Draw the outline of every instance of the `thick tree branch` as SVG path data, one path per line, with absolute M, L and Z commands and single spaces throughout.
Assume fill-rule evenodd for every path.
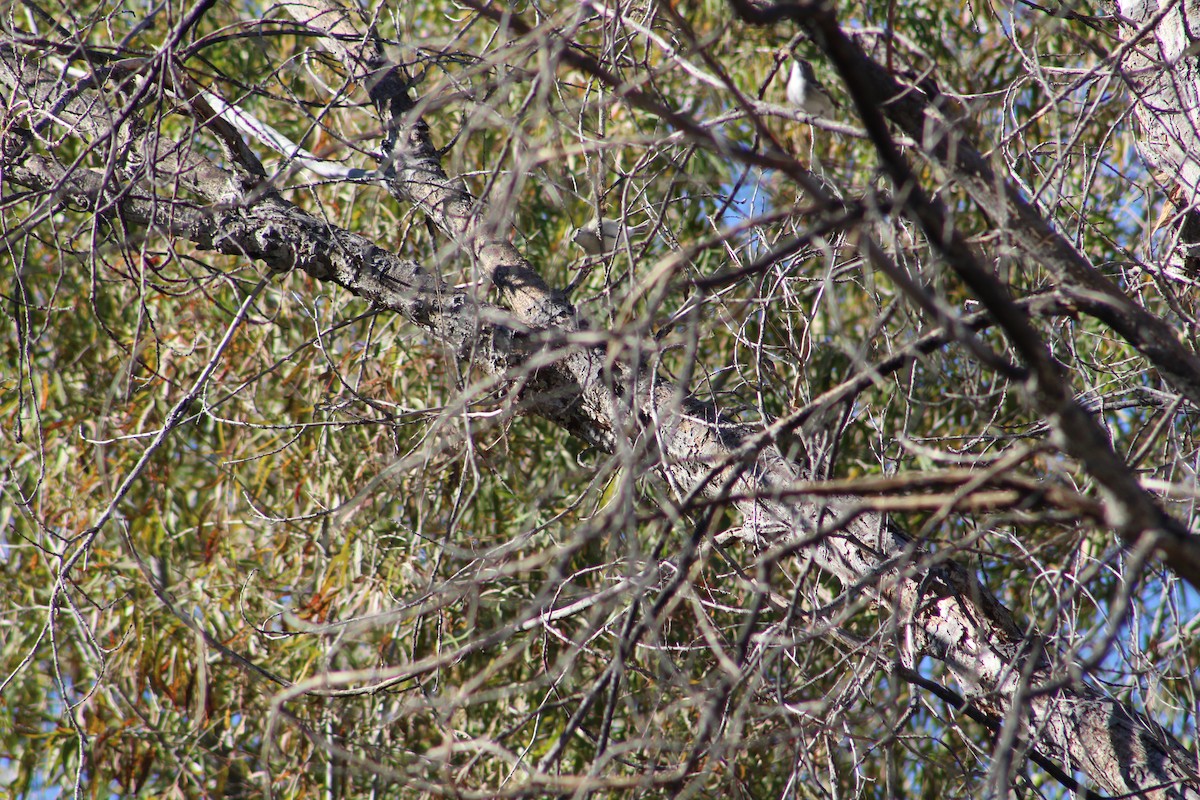
M 978 205 L 996 224 L 1003 224 L 1008 238 L 1029 263 L 1045 268 L 1077 310 L 1103 322 L 1143 354 L 1171 386 L 1200 408 L 1200 357 L 1182 343 L 1173 327 L 1132 300 L 1110 279 L 1100 272 L 1029 202 L 1011 182 L 998 175 L 960 126 L 953 123 L 921 92 L 901 83 L 884 67 L 852 44 L 842 55 L 838 68 L 844 78 L 868 86 L 886 117 L 913 140 L 923 144 L 917 151 L 949 171 Z M 744 18 L 757 24 L 770 24 L 789 19 L 816 34 L 815 12 L 823 6 L 815 2 L 787 2 L 757 5 L 745 0 L 730 0 Z
M 805 26 L 844 76 L 859 113 L 906 208 L 946 260 L 1004 328 L 1013 346 L 1033 372 L 1023 384 L 1028 402 L 1050 421 L 1056 432 L 1056 445 L 1079 460 L 1105 489 L 1109 502 L 1109 523 L 1132 547 L 1147 532 L 1156 538 L 1162 556 L 1171 569 L 1200 588 L 1200 539 L 1159 506 L 1113 449 L 1100 424 L 1077 403 L 1065 370 L 1053 357 L 1026 314 L 1012 299 L 1006 286 L 980 262 L 972 248 L 954 226 L 943 205 L 924 190 L 891 137 L 882 111 L 892 96 L 859 67 L 867 57 L 842 30 L 831 13 L 813 10 L 803 16 Z
M 1169 205 L 1162 218 L 1168 222 L 1177 241 L 1168 241 L 1164 260 L 1171 267 L 1183 267 L 1190 280 L 1200 271 L 1200 60 L 1195 53 L 1197 37 L 1195 27 L 1200 17 L 1200 4 L 1194 0 L 1168 3 L 1119 1 L 1115 3 L 1120 12 L 1127 41 L 1122 49 L 1124 58 L 1118 65 L 1134 99 L 1133 109 L 1139 124 L 1138 146 L 1143 158 L 1164 184 Z
M 745 519 L 744 536 L 756 545 L 805 550 L 820 566 L 849 584 L 873 591 L 897 608 L 915 657 L 924 653 L 946 661 L 962 681 L 1007 711 L 1022 687 L 1022 674 L 1032 667 L 1034 684 L 1050 684 L 1049 665 L 1029 664 L 1019 642 L 1024 641 L 1008 614 L 967 570 L 950 562 L 927 567 L 921 549 L 882 518 L 857 512 L 853 501 L 840 497 L 817 503 L 783 499 L 799 475 L 774 447 L 753 443 L 756 432 L 749 427 L 730 424 L 690 402 L 665 382 L 637 370 L 625 373 L 636 421 L 653 425 L 659 446 L 668 460 L 660 467 L 673 485 L 719 497 L 740 496 L 754 499 L 737 503 Z M 1176 797 L 1195 792 L 1195 777 L 1184 767 L 1186 752 L 1165 733 L 1085 686 L 1076 690 L 1058 688 L 1034 699 L 1026 730 L 1061 760 L 1082 765 L 1096 780 L 1118 792 L 1166 784 Z M 502 286 L 508 263 L 518 263 L 522 272 L 533 269 L 515 252 L 490 263 L 484 255 L 491 237 L 479 220 L 487 218 L 442 172 L 424 125 L 410 115 L 415 106 L 400 99 L 400 92 L 371 90 L 384 119 L 399 130 L 409 143 L 395 148 L 393 157 L 399 195 L 417 204 L 456 241 L 471 243 L 482 267 L 498 267 Z M 599 430 L 620 431 L 621 405 L 613 403 L 612 386 L 600 376 L 566 368 L 582 395 L 579 410 Z M 1123 501 L 1150 515 L 1158 525 L 1164 516 L 1136 485 Z M 1163 744 L 1144 744 L 1131 775 L 1117 756 L 1134 752 L 1144 740 Z M 374 55 L 344 60 L 350 70 L 363 63 L 379 64 Z M 679 114 L 660 109 L 668 121 L 692 128 Z M 1013 320 L 1011 306 L 997 306 L 1003 319 Z M 587 59 L 576 52 L 563 50 L 563 60 Z M 633 99 L 656 107 L 654 101 L 632 91 Z M 1150 740 L 1129 733 L 1142 728 L 1153 733 Z M 521 30 L 519 19 L 506 15 L 506 22 Z M 1095 425 L 1085 415 L 1070 424 Z M 1119 474 L 1114 480 L 1121 490 L 1129 490 Z M 369 41 L 365 33 L 354 41 Z M 1059 402 L 1073 404 L 1069 396 Z
M 860 590 L 894 609 L 908 660 L 928 655 L 946 663 L 983 709 L 1005 711 L 1023 696 L 1023 730 L 1051 757 L 1085 771 L 1104 786 L 1141 788 L 1169 784 L 1164 796 L 1196 796 L 1194 777 L 1181 765 L 1185 752 L 1163 730 L 1088 687 L 1061 687 L 1052 680 L 1052 667 L 1023 650 L 1024 634 L 969 568 L 937 559 L 878 514 L 865 513 L 854 497 L 808 498 L 792 493 L 801 474 L 752 426 L 734 424 L 645 368 L 608 358 L 604 337 L 589 336 L 570 308 L 553 294 L 522 256 L 504 242 L 485 208 L 445 175 L 422 122 L 412 116 L 402 76 L 373 56 L 350 52 L 345 63 L 383 103 L 395 147 L 388 147 L 396 190 L 423 209 L 491 277 L 526 332 L 548 327 L 546 340 L 575 347 L 537 354 L 528 394 L 537 411 L 593 444 L 640 459 L 660 452 L 657 464 L 667 480 L 688 496 L 733 497 L 745 521 L 739 535 L 776 556 L 801 552 L 852 590 Z M 218 205 L 194 213 L 210 215 L 218 231 L 199 234 L 201 242 L 265 260 L 276 269 L 299 266 L 320 279 L 334 281 L 441 334 L 458 354 L 476 358 L 504 348 L 478 348 L 474 332 L 486 328 L 488 308 L 472 303 L 467 294 L 446 292 L 436 279 L 365 241 L 313 220 L 274 196 L 246 198 L 246 207 Z M 49 176 L 81 197 L 103 198 L 110 182 L 89 188 L 70 166 Z M 71 131 L 97 140 L 113 136 L 103 119 L 78 113 Z M 193 215 L 159 220 L 143 207 L 138 213 L 173 230 L 207 224 Z M 11 97 L 25 69 L 11 64 L 0 76 Z M 329 28 L 342 48 L 370 39 L 340 28 Z M 195 183 L 197 191 L 226 191 L 228 175 Z M 1135 761 L 1120 761 L 1130 747 L 1141 750 Z M 1029 694 L 1023 675 L 1046 691 Z M 150 203 L 150 195 L 133 193 L 132 202 Z M 10 49 L 0 51 L 0 63 L 13 55 Z M 496 369 L 511 367 L 512 361 L 498 361 Z M 47 89 L 46 102 L 60 104 Z
M 1167 516 L 1139 485 L 1095 421 L 1071 397 L 1065 375 L 1001 283 L 980 264 L 939 203 L 924 192 L 892 139 L 881 112 L 892 101 L 895 84 L 881 81 L 878 70 L 841 29 L 830 7 L 820 3 L 786 3 L 764 8 L 734 0 L 742 16 L 757 23 L 774 21 L 777 14 L 795 21 L 806 29 L 840 71 L 885 167 L 910 211 L 929 239 L 1006 330 L 1016 350 L 1034 371 L 1026 390 L 1029 400 L 1059 429 L 1058 445 L 1082 460 L 1108 493 L 1117 514 L 1110 520 L 1131 545 L 1144 545 L 1143 535 L 1149 534 L 1174 570 L 1200 587 L 1200 543 L 1185 527 Z M 1029 722 L 1033 732 L 1075 763 L 1084 765 L 1093 778 L 1114 794 L 1143 792 L 1154 797 L 1200 797 L 1200 786 L 1186 750 L 1164 731 L 1154 732 L 1154 726 L 1114 706 L 1108 713 L 1093 705 L 1085 686 L 1079 698 L 1068 701 L 1066 694 L 1050 692 L 1033 699 Z M 1095 292 L 1111 288 L 1111 297 L 1120 293 L 1079 257 L 1070 263 L 1075 290 L 1084 279 Z M 1036 211 L 1027 205 L 1014 210 L 1018 218 L 1012 221 L 1019 237 L 1025 223 L 1040 231 L 1051 252 L 1057 241 Z M 1026 664 L 1033 685 L 1050 683 L 1050 674 L 1043 666 Z M 1007 685 L 1011 691 L 1000 693 L 1006 705 L 1025 692 L 1010 673 Z M 1006 714 L 1022 714 L 1022 708 L 1015 704 L 1003 709 Z M 960 673 L 964 665 L 948 657 L 951 668 Z M 1134 736 L 1144 724 L 1151 737 Z M 1076 301 L 1078 290 L 1068 293 Z

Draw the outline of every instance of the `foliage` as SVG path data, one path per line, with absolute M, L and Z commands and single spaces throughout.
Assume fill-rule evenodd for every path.
M 904 632 L 887 610 L 798 558 L 752 554 L 723 535 L 741 523 L 726 506 L 683 508 L 633 448 L 604 454 L 513 405 L 512 393 L 412 325 L 299 272 L 269 278 L 264 267 L 5 186 L 1 396 L 3 492 L 0 508 L 0 775 L 14 798 L 63 794 L 174 797 L 372 797 L 552 795 L 791 797 L 977 797 L 997 767 L 988 729 L 892 672 Z M 388 3 L 366 10 L 395 57 L 408 64 L 442 159 L 551 285 L 565 288 L 616 359 L 642 363 L 748 423 L 786 416 L 859 374 L 874 378 L 846 402 L 819 409 L 786 445 L 830 480 L 897 479 L 885 492 L 864 494 L 937 552 L 971 563 L 1005 605 L 1114 694 L 1182 736 L 1192 736 L 1198 600 L 1160 562 L 1130 576 L 1121 542 L 1107 526 L 1045 501 L 1038 485 L 1101 500 L 1087 467 L 1064 455 L 1012 385 L 952 342 L 888 370 L 881 366 L 940 324 L 861 255 L 863 230 L 948 309 L 967 315 L 980 307 L 906 216 L 886 211 L 887 189 L 835 72 L 808 41 L 797 44 L 843 104 L 842 119 L 809 125 L 781 106 L 791 28 L 745 26 L 723 2 L 588 6 L 524 2 L 508 10 L 552 35 L 521 36 L 453 3 Z M 1194 346 L 1193 290 L 1155 274 L 1152 222 L 1161 203 L 1135 152 L 1128 97 L 1106 57 L 1119 43 L 1112 20 L 1086 23 L 1024 5 L 866 2 L 839 10 L 869 52 L 895 70 L 928 73 L 968 116 L 967 129 L 1079 250 Z M 175 48 L 180 70 L 317 154 L 370 170 L 381 132 L 361 86 L 272 5 L 217 4 Z M 1192 527 L 1197 418 L 1139 353 L 1093 317 L 1063 314 L 1034 319 L 1083 400 L 1139 476 L 1179 488 L 1169 509 Z M 252 142 L 288 200 L 462 284 L 478 280 L 469 259 L 376 185 L 321 180 Z M 566 47 L 593 55 L 617 77 L 746 149 L 798 158 L 840 196 L 877 203 L 869 213 L 734 281 L 714 281 L 808 233 L 813 201 L 786 175 L 716 153 L 558 56 Z M 120 58 L 157 54 L 187 9 L 120 0 L 8 9 L 5 34 L 30 51 L 69 42 Z M 1053 288 L 1047 273 L 1006 250 L 1005 235 L 935 162 L 911 160 L 1019 299 Z M 612 258 L 584 258 L 568 234 L 597 211 L 647 227 Z M 163 134 L 223 160 L 215 139 L 163 90 L 137 110 Z M 1025 489 L 992 503 L 981 485 L 925 491 L 921 479 L 966 467 L 1015 477 Z M 143 454 L 179 399 L 215 359 L 192 414 L 138 472 Z M 1041 769 L 1021 760 L 1013 784 L 1038 795 L 1065 796 Z M 103 170 L 109 151 L 75 142 L 57 156 Z M 983 341 L 1006 352 L 1004 333 L 985 327 Z M 949 679 L 928 661 L 915 666 L 931 681 Z M 138 476 L 99 528 L 127 475 Z M 726 81 L 757 103 L 739 107 Z

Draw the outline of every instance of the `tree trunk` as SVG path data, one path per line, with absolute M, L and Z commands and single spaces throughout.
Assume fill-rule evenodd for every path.
M 1160 4 L 1154 0 L 1119 0 L 1116 7 L 1123 19 L 1122 32 L 1126 39 L 1119 67 L 1133 99 L 1133 110 L 1139 126 L 1139 150 L 1168 198 L 1169 205 L 1160 217 L 1167 232 L 1158 259 L 1165 269 L 1191 284 L 1200 276 L 1200 149 L 1197 142 L 1200 122 L 1200 63 L 1196 56 L 1196 45 L 1200 38 L 1200 5 L 1193 0 Z
M 387 132 L 388 190 L 421 209 L 450 240 L 462 247 L 511 308 L 511 315 L 477 300 L 485 284 L 454 291 L 425 269 L 306 213 L 264 188 L 180 147 L 168 159 L 148 157 L 147 134 L 130 114 L 119 128 L 111 127 L 96 89 L 74 86 L 43 66 L 28 64 L 13 46 L 0 47 L 0 74 L 8 133 L 4 143 L 3 178 L 191 240 L 200 246 L 259 259 L 275 270 L 302 269 L 320 280 L 331 281 L 432 331 L 455 354 L 496 378 L 524 370 L 529 379 L 521 402 L 591 444 L 641 462 L 651 458 L 688 509 L 699 496 L 736 505 L 744 521 L 737 536 L 770 559 L 785 554 L 810 560 L 851 590 L 864 592 L 891 612 L 903 646 L 897 657 L 910 666 L 929 656 L 944 663 L 967 690 L 970 700 L 1069 771 L 1081 771 L 1107 794 L 1167 798 L 1200 798 L 1192 757 L 1165 730 L 1088 685 L 1055 655 L 1030 646 L 1037 636 L 1019 624 L 968 567 L 941 559 L 852 496 L 825 498 L 802 489 L 802 470 L 785 458 L 773 441 L 780 428 L 764 430 L 731 422 L 642 364 L 613 360 L 605 348 L 591 345 L 586 324 L 504 237 L 504 225 L 443 170 L 403 73 L 384 59 L 381 48 L 345 11 L 328 3 L 306 2 L 287 6 L 300 21 L 319 33 L 353 78 L 368 87 Z M 119 142 L 129 166 L 125 186 L 37 155 L 27 146 L 33 127 L 53 116 L 73 134 L 92 144 Z M 1145 149 L 1177 173 L 1189 207 L 1200 184 L 1200 168 L 1176 137 L 1163 134 Z M 180 182 L 205 197 L 209 207 L 175 206 L 148 186 Z M 1174 130 L 1193 117 L 1181 115 L 1156 122 L 1162 130 Z M 1121 297 L 1092 295 L 1090 303 L 1122 302 Z M 723 144 L 713 137 L 698 143 L 719 150 Z M 1193 390 L 1200 379 L 1180 369 Z M 1157 106 L 1142 98 L 1138 115 Z

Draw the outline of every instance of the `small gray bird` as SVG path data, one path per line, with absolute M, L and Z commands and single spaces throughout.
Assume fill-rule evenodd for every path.
M 572 241 L 590 255 L 599 255 L 611 252 L 627 241 L 629 237 L 644 228 L 647 223 L 645 221 L 635 226 L 626 226 L 620 221 L 608 218 L 599 219 L 595 218 L 575 230 L 572 235 Z
M 789 103 L 807 114 L 822 117 L 831 115 L 837 106 L 836 102 L 816 78 L 810 63 L 797 56 L 793 56 L 786 88 L 786 96 Z

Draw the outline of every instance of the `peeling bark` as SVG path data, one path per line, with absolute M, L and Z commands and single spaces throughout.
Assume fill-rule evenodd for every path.
M 804 498 L 791 490 L 803 475 L 758 428 L 733 423 L 642 365 L 617 362 L 591 337 L 573 309 L 501 235 L 501 225 L 442 168 L 402 72 L 388 64 L 372 37 L 361 35 L 345 12 L 330 4 L 303 1 L 289 7 L 306 25 L 326 33 L 349 72 L 367 87 L 387 127 L 388 189 L 422 210 L 471 259 L 512 310 L 511 315 L 477 302 L 473 294 L 450 289 L 420 265 L 399 259 L 366 240 L 307 215 L 277 195 L 180 148 L 169 159 L 147 159 L 146 133 L 130 114 L 115 128 L 96 89 L 54 79 L 11 47 L 0 47 L 0 80 L 9 129 L 2 179 L 48 193 L 65 193 L 99 213 L 119 214 L 206 247 L 259 259 L 275 270 L 298 268 L 319 279 L 331 281 L 432 331 L 456 354 L 497 377 L 522 366 L 531 377 L 527 395 L 531 408 L 588 442 L 609 451 L 657 453 L 656 467 L 685 496 L 704 495 L 718 502 L 732 497 L 743 517 L 742 538 L 753 547 L 811 558 L 820 568 L 892 609 L 905 643 L 903 658 L 911 663 L 927 655 L 945 663 L 981 707 L 1011 720 L 1040 751 L 1089 777 L 1108 792 L 1159 798 L 1200 798 L 1200 788 L 1188 752 L 1164 730 L 1079 681 L 1061 681 L 1054 655 L 1029 651 L 1029 637 L 971 570 L 927 551 L 879 514 L 864 512 L 853 497 Z M 66 113 L 66 132 L 94 144 L 119 144 L 117 155 L 137 155 L 137 167 L 122 174 L 128 186 L 24 152 L 20 141 L 50 108 Z M 139 182 L 160 183 L 182 175 L 208 206 L 172 206 Z
M 1184 277 L 1193 281 L 1200 272 L 1200 63 L 1195 48 L 1200 36 L 1200 4 L 1193 0 L 1160 3 L 1155 0 L 1120 0 L 1116 4 L 1123 21 L 1122 32 L 1127 41 L 1120 69 L 1134 99 L 1133 108 L 1139 127 L 1138 147 L 1147 164 L 1158 176 L 1171 208 L 1165 209 L 1162 220 L 1173 235 L 1167 238 L 1165 250 L 1160 256 L 1165 271 L 1182 268 Z

